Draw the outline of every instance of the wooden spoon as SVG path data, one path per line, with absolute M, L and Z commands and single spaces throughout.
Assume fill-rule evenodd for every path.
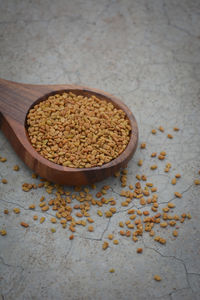
M 69 185 L 79 185 L 90 184 L 97 181 L 100 181 L 112 175 L 116 172 L 125 167 L 133 155 L 136 149 L 138 141 L 138 127 L 135 119 L 133 115 L 126 105 L 112 95 L 96 89 L 72 85 L 39 85 L 23 84 L 0 79 L 0 127 L 16 152 L 23 161 L 37 174 L 52 182 Z M 112 102 L 114 106 L 123 110 L 126 114 L 130 122 L 132 129 L 130 136 L 130 140 L 128 145 L 121 155 L 120 155 L 115 159 L 99 167 L 85 168 L 82 169 L 65 167 L 54 163 L 41 156 L 33 147 L 30 142 L 26 129 L 26 118 L 28 110 L 37 103 L 46 99 L 47 97 L 56 93 L 68 92 L 69 90 L 76 94 L 86 96 L 95 95 L 99 98 Z

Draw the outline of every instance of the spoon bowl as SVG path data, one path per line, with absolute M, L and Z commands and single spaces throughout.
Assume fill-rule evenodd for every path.
M 48 180 L 59 184 L 72 185 L 85 185 L 100 181 L 112 175 L 127 165 L 128 162 L 132 157 L 137 147 L 138 139 L 138 127 L 134 116 L 127 106 L 117 98 L 105 92 L 96 89 L 74 85 L 39 85 L 23 84 L 0 79 L 0 127 L 16 152 L 25 163 L 29 167 L 37 174 Z M 71 168 L 56 164 L 48 160 L 39 154 L 33 147 L 30 142 L 26 128 L 26 119 L 29 109 L 41 101 L 46 100 L 49 96 L 57 93 L 70 92 L 70 91 L 78 95 L 89 96 L 94 95 L 100 99 L 111 102 L 115 107 L 123 110 L 126 114 L 131 126 L 130 139 L 126 148 L 118 157 L 107 163 L 99 167 L 85 168 Z

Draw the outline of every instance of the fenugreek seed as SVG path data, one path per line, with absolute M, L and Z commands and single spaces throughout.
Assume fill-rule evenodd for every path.
M 133 229 L 134 228 L 134 224 L 129 224 L 126 226 L 130 229 Z
M 141 177 L 142 180 L 145 181 L 147 180 L 146 174 L 145 176 L 144 173 Z
M 117 245 L 118 243 L 119 245 L 119 241 L 115 239 L 114 241 L 113 239 L 113 244 Z
M 164 132 L 164 128 L 161 126 L 160 125 L 158 129 L 162 132 Z
M 176 230 L 174 230 L 172 234 L 173 234 L 174 237 L 177 237 L 178 235 L 178 231 Z
M 18 165 L 14 165 L 13 168 L 14 171 L 19 171 L 19 166 Z
M 160 160 L 164 160 L 165 158 L 165 156 L 161 155 L 159 155 L 158 158 Z
M 124 223 L 121 221 L 120 223 L 119 221 L 119 226 L 122 227 L 124 227 Z
M 155 153 L 154 151 L 151 155 L 151 157 L 156 157 L 157 155 L 156 151 Z
M 25 223 L 26 222 L 21 222 L 20 225 L 26 228 L 29 227 L 29 224 Z
M 174 127 L 173 130 L 175 131 L 179 131 L 179 128 L 178 127 Z
M 108 234 L 108 239 L 111 240 L 112 240 L 114 236 L 112 235 L 114 234 Z
M 171 226 L 175 226 L 176 225 L 176 221 L 172 220 L 170 221 L 169 222 L 170 227 Z
M 119 177 L 120 176 L 120 172 L 115 172 L 114 175 L 115 177 Z
M 169 207 L 165 207 L 162 209 L 165 213 L 169 212 Z
M 36 215 L 34 215 L 33 218 L 33 220 L 38 220 L 38 216 Z
M 7 179 L 4 178 L 0 181 L 4 184 L 7 184 L 8 183 Z
M 152 129 L 151 133 L 152 131 L 152 134 L 156 134 L 157 130 L 156 132 L 156 129 Z
M 200 180 L 199 179 L 195 179 L 197 180 L 194 180 L 194 184 L 196 185 L 200 185 Z
M 177 178 L 180 178 L 181 176 L 182 175 L 178 173 L 174 176 Z
M 102 211 L 98 210 L 97 213 L 100 217 L 103 216 L 103 215 Z
M 94 227 L 90 225 L 89 227 L 88 225 L 88 230 L 89 232 L 93 232 L 94 231 Z
M 87 221 L 90 223 L 94 223 L 94 220 L 93 219 L 89 217 L 88 219 L 87 217 Z
M 182 194 L 178 192 L 175 192 L 174 195 L 178 198 L 182 198 Z
M 152 229 L 149 233 L 150 236 L 154 236 L 155 234 L 155 233 Z
M 53 223 L 57 223 L 57 219 L 54 217 L 53 217 L 49 220 Z
M 157 169 L 157 165 L 153 165 L 149 168 L 152 170 L 153 170 Z
M 170 208 L 174 208 L 175 206 L 176 205 L 172 203 L 168 203 L 168 207 Z
M 114 273 L 115 272 L 115 268 L 114 270 L 113 268 L 109 270 L 110 273 Z
M 143 160 L 140 159 L 138 162 L 138 166 L 142 166 L 143 164 Z
M 4 214 L 9 214 L 9 213 L 8 209 L 5 209 L 4 212 Z
M 151 190 L 151 192 L 156 192 L 157 190 L 157 188 L 156 187 L 152 187 Z
M 29 209 L 35 209 L 35 204 L 31 204 L 30 206 L 29 204 Z
M 140 255 L 143 251 L 143 249 L 141 248 L 137 248 L 137 253 L 140 253 Z
M 19 214 L 20 213 L 20 209 L 18 208 L 13 208 L 13 212 L 16 214 Z
M 73 240 L 74 239 L 74 235 L 72 233 L 69 237 L 70 240 Z
M 0 230 L 0 234 L 3 236 L 7 235 L 7 231 L 5 229 L 1 229 L 3 230 Z
M 174 185 L 176 184 L 176 178 L 174 178 L 171 180 L 171 184 Z
M 6 162 L 8 160 L 4 157 L 1 157 L 0 160 L 2 163 Z
M 44 211 L 48 211 L 49 210 L 49 206 L 47 205 L 41 208 L 43 209 L 40 210 Z
M 166 151 L 161 151 L 160 154 L 162 156 L 166 156 L 167 155 Z
M 129 209 L 127 213 L 129 214 L 133 214 L 135 211 L 135 209 L 130 209 L 130 211 Z
M 55 233 L 56 231 L 56 229 L 54 228 L 52 228 L 50 229 L 52 233 Z
M 155 281 L 161 281 L 162 280 L 160 276 L 159 275 L 155 275 L 154 278 Z
M 102 249 L 105 250 L 109 247 L 109 243 L 105 241 L 104 242 L 102 246 Z
M 45 217 L 41 217 L 40 220 L 40 224 L 41 224 L 45 221 Z
M 169 139 L 173 139 L 173 135 L 172 134 L 168 134 L 167 136 Z
M 160 227 L 163 227 L 164 228 L 168 226 L 168 223 L 166 222 L 162 222 L 161 224 L 160 222 Z
M 141 180 L 141 176 L 138 174 L 136 174 L 136 179 Z
M 145 149 L 146 147 L 146 143 L 141 143 L 140 147 L 141 149 Z

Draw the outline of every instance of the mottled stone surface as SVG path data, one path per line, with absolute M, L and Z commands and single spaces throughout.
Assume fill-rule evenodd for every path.
M 172 214 L 191 213 L 192 218 L 179 225 L 179 235 L 176 239 L 172 237 L 172 228 L 161 229 L 157 224 L 154 230 L 168 240 L 165 246 L 158 244 L 145 232 L 136 244 L 131 238 L 119 236 L 118 222 L 127 220 L 127 207 L 121 207 L 122 199 L 119 195 L 121 188 L 119 179 L 112 178 L 96 185 L 99 190 L 105 183 L 112 185 L 107 197 L 114 197 L 117 202 L 117 213 L 110 219 L 97 216 L 97 206 L 91 208 L 95 231 L 91 233 L 84 227 L 78 228 L 73 241 L 69 240 L 69 230 L 50 223 L 50 218 L 55 213 L 51 210 L 43 214 L 38 206 L 40 197 L 44 195 L 48 200 L 54 196 L 47 194 L 43 188 L 24 193 L 21 189 L 23 182 L 38 183 L 40 179 L 32 179 L 30 170 L 19 160 L 2 133 L 0 133 L 0 155 L 7 157 L 7 163 L 0 163 L 0 177 L 9 179 L 7 185 L 0 184 L 0 229 L 7 229 L 7 236 L 0 236 L 0 288 L 1 300 L 16 299 L 85 299 L 109 300 L 114 299 L 141 299 L 184 300 L 200 298 L 200 266 L 199 215 L 200 209 L 199 198 L 200 186 L 194 186 L 194 179 L 200 178 L 198 174 L 200 167 L 200 140 L 199 136 L 200 120 L 200 100 L 199 96 L 200 66 L 200 2 L 196 0 L 153 0 L 101 1 L 83 0 L 31 1 L 1 0 L 0 23 L 0 77 L 10 80 L 28 83 L 75 83 L 105 90 L 119 97 L 130 107 L 138 122 L 140 134 L 140 142 L 144 141 L 148 144 L 145 150 L 138 149 L 128 168 L 128 184 L 136 184 L 135 174 L 146 174 L 149 181 L 154 183 L 158 190 L 160 210 L 170 201 L 177 205 Z M 106 251 L 102 251 L 102 244 L 111 232 L 119 241 L 119 245 L 114 245 L 110 241 L 110 246 Z M 151 152 L 165 150 L 168 154 L 165 162 L 150 157 Z M 47 217 L 43 225 L 32 219 L 34 214 Z M 175 187 L 171 185 L 171 180 L 178 171 L 182 175 Z M 152 135 L 150 131 L 160 125 L 165 128 L 165 132 Z M 166 161 L 172 164 L 170 172 L 165 174 L 164 169 Z M 149 167 L 155 160 L 159 168 L 152 172 Z M 129 207 L 140 207 L 139 200 L 133 200 Z M 174 198 L 174 191 L 182 192 L 182 199 Z M 35 203 L 37 207 L 35 212 L 28 209 L 30 203 Z M 21 209 L 20 215 L 15 215 L 12 210 L 15 206 Z M 162 277 L 162 282 L 156 282 L 153 278 L 156 273 Z M 17 163 L 20 167 L 20 172 L 14 172 L 11 168 Z M 20 226 L 21 221 L 29 223 L 30 227 L 26 229 Z M 171 141 L 166 137 L 167 133 L 172 133 L 175 137 Z M 143 167 L 137 166 L 138 159 L 144 159 Z M 143 254 L 135 253 L 138 246 L 143 248 Z M 180 132 L 173 132 L 173 126 L 179 126 Z M 9 209 L 10 215 L 4 215 L 3 209 Z M 140 210 L 151 210 L 149 204 Z M 57 231 L 53 234 L 50 230 L 53 226 Z M 115 268 L 115 273 L 109 273 L 110 268 Z

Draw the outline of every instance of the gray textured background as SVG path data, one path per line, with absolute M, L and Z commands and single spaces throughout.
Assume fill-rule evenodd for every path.
M 59 0 L 55 1 L 34 1 L 0 0 L 0 77 L 10 80 L 28 83 L 75 83 L 105 90 L 119 97 L 130 107 L 138 122 L 141 141 L 147 142 L 147 150 L 138 149 L 128 168 L 128 183 L 135 184 L 135 173 L 145 173 L 158 188 L 160 208 L 164 207 L 169 200 L 176 204 L 175 213 L 190 212 L 193 218 L 180 225 L 178 238 L 174 239 L 171 234 L 172 228 L 157 231 L 168 240 L 166 246 L 159 245 L 150 238 L 146 232 L 136 245 L 130 238 L 118 236 L 118 222 L 127 219 L 126 210 L 119 204 L 122 200 L 118 194 L 121 189 L 119 180 L 111 178 L 107 181 L 112 187 L 108 197 L 114 196 L 117 201 L 117 213 L 110 220 L 96 215 L 97 207 L 92 208 L 91 215 L 95 220 L 95 231 L 90 233 L 84 228 L 77 229 L 74 240 L 70 242 L 68 229 L 63 229 L 58 225 L 54 226 L 49 222 L 52 212 L 43 214 L 37 206 L 37 216 L 46 215 L 46 221 L 42 225 L 32 220 L 33 213 L 28 208 L 29 204 L 34 203 L 38 205 L 41 195 L 51 198 L 44 190 L 34 190 L 26 194 L 20 189 L 23 182 L 40 182 L 31 178 L 32 172 L 19 160 L 2 133 L 0 133 L 0 155 L 7 157 L 8 161 L 0 164 L 0 177 L 9 179 L 7 185 L 0 184 L 0 229 L 6 228 L 8 236 L 0 237 L 0 288 L 2 300 L 15 299 L 99 299 L 138 299 L 184 300 L 200 298 L 200 290 L 199 195 L 199 186 L 193 186 L 194 178 L 198 178 L 200 146 L 199 132 L 200 124 L 200 101 L 199 97 L 200 63 L 200 2 L 196 0 L 158 0 L 94 1 L 90 0 L 70 1 Z M 151 152 L 166 150 L 168 155 L 167 160 L 173 164 L 169 174 L 163 172 L 165 162 L 158 162 L 158 169 L 152 172 L 149 168 L 153 161 L 150 157 Z M 111 243 L 107 251 L 102 251 L 102 244 L 109 233 L 113 233 L 120 243 L 116 246 Z M 4 216 L 3 211 L 7 207 L 11 212 L 14 207 L 20 207 L 21 211 L 20 215 Z M 174 188 L 170 182 L 176 172 L 180 172 L 182 177 Z M 166 131 L 153 136 L 150 131 L 162 124 Z M 30 223 L 29 229 L 24 229 L 18 224 L 22 221 Z M 174 199 L 174 191 L 182 192 L 183 199 Z M 153 277 L 156 273 L 162 277 L 162 282 L 155 282 Z M 144 161 L 142 168 L 137 167 L 137 162 L 141 157 Z M 21 166 L 18 174 L 12 168 L 17 163 Z M 136 253 L 137 246 L 144 249 L 142 256 Z M 171 140 L 166 138 L 166 133 L 172 133 L 175 139 Z M 180 132 L 173 133 L 173 126 L 179 126 Z M 51 226 L 58 230 L 54 235 L 50 231 Z M 115 274 L 108 273 L 111 268 L 115 268 Z M 103 186 L 104 182 L 97 184 L 98 189 Z M 139 206 L 135 199 L 134 205 Z

